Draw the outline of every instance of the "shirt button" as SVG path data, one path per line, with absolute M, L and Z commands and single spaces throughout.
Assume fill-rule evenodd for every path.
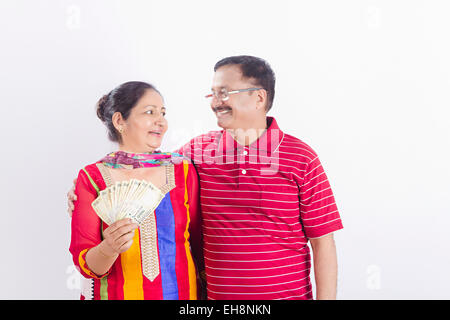
M 242 174 L 246 174 L 246 170 L 244 168 L 242 171 Z
M 248 153 L 247 150 L 244 150 L 243 153 L 245 155 L 249 154 Z

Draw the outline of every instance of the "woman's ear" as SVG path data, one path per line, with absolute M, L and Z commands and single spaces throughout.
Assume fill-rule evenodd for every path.
M 121 133 L 123 132 L 125 126 L 125 122 L 123 118 L 121 113 L 119 112 L 115 112 L 112 117 L 112 122 L 116 130 Z

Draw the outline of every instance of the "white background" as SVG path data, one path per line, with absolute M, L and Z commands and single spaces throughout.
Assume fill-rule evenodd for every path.
M 203 97 L 209 91 L 215 62 L 229 55 L 248 54 L 264 58 L 272 65 L 277 77 L 275 103 L 269 115 L 275 116 L 282 130 L 303 140 L 318 153 L 332 185 L 345 228 L 335 234 L 339 264 L 338 299 L 450 299 L 449 253 L 450 137 L 450 80 L 449 1 L 356 0 L 352 1 L 210 1 L 0 0 L 0 131 L 2 139 L 1 166 L 0 299 L 79 299 L 77 279 L 68 250 L 70 239 L 70 220 L 66 211 L 66 194 L 81 167 L 98 159 L 116 147 L 107 140 L 105 128 L 95 115 L 95 103 L 104 94 L 126 80 L 141 80 L 153 83 L 163 94 L 168 110 L 169 129 L 162 150 L 171 151 L 196 135 L 217 128 L 215 118 Z

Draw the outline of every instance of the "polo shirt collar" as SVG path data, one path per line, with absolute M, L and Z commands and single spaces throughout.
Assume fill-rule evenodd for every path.
M 264 132 L 258 139 L 248 146 L 249 150 L 253 150 L 264 153 L 267 153 L 269 156 L 278 150 L 282 140 L 283 140 L 284 134 L 280 129 L 274 117 L 267 117 L 266 119 L 268 128 Z M 245 147 L 241 145 L 234 139 L 230 133 L 225 130 L 223 130 L 217 146 L 218 151 L 222 150 L 228 153 L 235 150 L 240 150 Z

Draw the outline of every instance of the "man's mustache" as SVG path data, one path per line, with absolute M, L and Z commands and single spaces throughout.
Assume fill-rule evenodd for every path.
M 222 106 L 220 106 L 212 107 L 213 112 L 219 112 L 225 110 L 231 110 L 231 107 L 224 105 Z

